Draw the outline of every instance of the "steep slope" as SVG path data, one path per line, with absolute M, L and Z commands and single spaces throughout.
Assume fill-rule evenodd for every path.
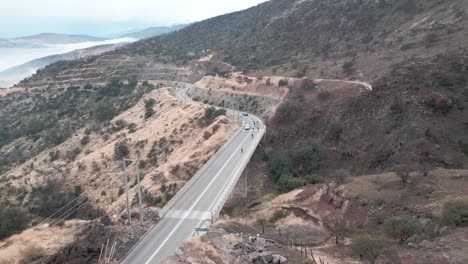
M 76 50 L 68 53 L 56 55 L 52 55 L 30 61 L 21 65 L 16 66 L 5 70 L 0 72 L 0 85 L 4 85 L 4 87 L 10 87 L 25 78 L 35 73 L 39 69 L 44 67 L 52 63 L 63 60 L 74 60 L 85 57 L 98 55 L 115 49 L 125 44 L 110 44 L 108 45 L 102 45 L 89 48 Z
M 393 65 L 402 61 L 408 57 L 429 57 L 445 51 L 449 45 L 452 49 L 466 48 L 467 38 L 467 2 L 460 0 L 441 1 L 433 0 L 427 1 L 415 0 L 357 1 L 339 0 L 327 1 L 309 0 L 303 1 L 273 0 L 246 10 L 217 17 L 193 24 L 177 32 L 140 41 L 105 55 L 110 59 L 118 61 L 124 56 L 135 58 L 144 56 L 146 60 L 174 64 L 185 64 L 193 60 L 213 54 L 212 60 L 229 62 L 240 70 L 256 70 L 256 75 L 275 75 L 302 76 L 306 75 L 330 78 L 358 77 L 362 79 L 375 79 L 389 71 Z M 53 78 L 63 72 L 56 67 L 50 67 L 22 85 L 29 86 L 46 78 Z M 66 67 L 85 68 L 89 61 L 80 61 Z M 111 67 L 108 72 L 116 71 Z

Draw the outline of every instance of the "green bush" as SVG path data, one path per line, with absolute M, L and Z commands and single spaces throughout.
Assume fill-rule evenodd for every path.
M 302 147 L 298 149 L 294 156 L 294 161 L 301 164 L 307 174 L 312 174 L 316 172 L 320 167 L 321 162 L 326 156 L 325 148 L 320 144 L 320 142 L 314 139 L 309 139 Z
M 368 235 L 360 235 L 353 238 L 351 242 L 351 249 L 354 255 L 358 256 L 367 260 L 370 264 L 375 264 L 377 259 L 381 256 L 388 254 L 388 243 L 385 241 L 377 238 L 373 238 Z
M 283 86 L 287 86 L 288 84 L 288 80 L 284 79 L 282 79 L 278 82 L 278 86 L 282 87 Z
M 212 132 L 213 134 L 217 132 L 219 130 L 220 126 L 221 125 L 217 124 L 212 127 Z
M 114 158 L 117 160 L 125 158 L 130 153 L 127 144 L 124 142 L 119 142 L 114 145 Z
M 211 132 L 205 131 L 203 135 L 203 138 L 206 140 L 208 140 L 211 136 L 213 134 L 209 133 Z
M 64 189 L 64 185 L 59 182 L 48 182 L 41 186 L 32 189 L 30 197 L 26 205 L 30 208 L 30 212 L 38 215 L 42 217 L 48 217 L 63 207 L 71 202 L 82 193 L 82 188 L 76 185 L 73 191 Z M 69 216 L 74 218 L 74 215 Z
M 401 244 L 412 236 L 421 233 L 423 230 L 422 226 L 411 218 L 409 217 L 397 217 L 391 218 L 385 220 L 384 224 L 384 228 L 387 233 L 395 239 L 399 240 L 400 245 Z
M 77 147 L 73 148 L 72 150 L 68 151 L 67 151 L 65 156 L 68 161 L 74 161 L 79 154 L 81 153 L 81 149 Z
M 276 210 L 270 218 L 269 221 L 271 223 L 275 223 L 281 219 L 282 219 L 288 216 L 289 214 L 289 212 L 285 210 L 279 209 L 280 210 Z
M 280 122 L 285 123 L 295 121 L 302 113 L 302 108 L 300 103 L 296 101 L 292 100 L 285 100 L 277 109 L 277 114 L 276 114 Z
M 145 107 L 145 116 L 144 114 L 145 119 L 146 119 L 152 116 L 155 112 L 153 108 L 156 103 L 156 100 L 152 98 L 149 99 L 144 101 Z
M 355 69 L 355 61 L 353 60 L 351 61 L 344 62 L 344 63 L 342 67 L 343 71 L 346 75 L 350 75 L 354 74 L 356 70 Z
M 468 226 L 468 201 L 457 201 L 453 202 L 445 203 L 442 215 L 442 219 L 441 219 L 443 224 L 449 226 Z
M 226 110 L 224 109 L 217 109 L 214 107 L 210 107 L 205 109 L 204 121 L 204 125 L 207 126 L 211 124 L 214 120 L 215 118 L 219 116 L 226 115 Z
M 291 165 L 291 161 L 287 153 L 283 151 L 273 151 L 269 153 L 267 158 L 268 162 L 268 166 L 270 174 L 271 177 L 274 182 L 277 182 L 282 174 L 289 174 L 290 167 Z
M 282 174 L 279 178 L 277 183 L 281 192 L 288 192 L 298 188 L 304 184 L 304 181 L 295 177 L 289 174 Z
M 317 184 L 321 182 L 321 180 L 319 176 L 315 174 L 310 174 L 305 177 L 305 180 L 310 184 Z
M 30 217 L 23 209 L 17 208 L 4 208 L 0 207 L 0 240 L 1 240 L 14 234 L 20 232 L 25 229 L 28 225 L 30 221 Z
M 89 143 L 90 139 L 88 135 L 86 135 L 81 139 L 80 143 L 81 145 L 85 145 Z
M 111 105 L 103 104 L 104 105 L 99 105 L 96 109 L 94 113 L 95 117 L 96 120 L 100 122 L 110 120 L 116 115 L 116 111 L 115 110 Z

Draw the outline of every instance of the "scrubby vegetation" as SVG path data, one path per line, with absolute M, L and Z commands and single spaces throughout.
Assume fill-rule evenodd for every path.
M 30 97 L 26 93 L 18 92 L 0 98 L 0 104 L 10 105 L 0 109 L 0 124 L 2 128 L 0 140 L 0 171 L 5 170 L 11 165 L 22 162 L 46 149 L 62 143 L 77 130 L 92 123 L 93 119 L 97 122 L 97 126 L 103 126 L 116 115 L 134 105 L 142 96 L 146 92 L 152 91 L 144 87 L 137 87 L 134 81 L 129 80 L 127 85 L 122 81 L 114 78 L 110 80 L 108 84 L 103 87 L 84 88 L 77 86 L 72 86 L 67 89 L 56 87 L 35 91 L 32 96 L 34 104 L 30 108 L 26 102 Z M 5 151 L 2 147 L 21 138 L 27 139 L 22 144 L 27 145 L 28 151 Z M 72 161 L 79 151 L 74 150 L 68 154 L 64 153 L 66 158 Z M 50 156 L 52 161 L 61 158 L 60 153 L 54 151 Z M 80 144 L 86 145 L 88 139 L 85 135 Z M 17 103 L 11 105 L 13 101 Z
M 10 236 L 21 231 L 27 227 L 30 220 L 27 212 L 20 208 L 14 208 L 16 207 L 11 208 L 5 207 L 7 208 L 0 207 L 0 240 Z
M 453 202 L 450 202 L 444 205 L 443 213 L 442 214 L 442 223 L 449 226 L 458 226 L 462 227 L 464 226 L 468 226 L 468 201 L 457 201 Z
M 206 126 L 208 126 L 214 122 L 215 118 L 219 116 L 226 115 L 226 109 L 217 109 L 214 107 L 208 107 L 210 108 L 206 108 L 205 111 L 204 118 L 200 120 L 202 120 L 202 121 L 201 125 Z
M 321 161 L 326 155 L 325 151 L 319 142 L 311 138 L 305 145 L 291 153 L 281 150 L 273 150 L 267 155 L 267 159 L 270 176 L 273 181 L 278 184 L 280 191 L 287 192 L 297 188 L 307 183 L 308 182 L 314 184 L 320 181 L 314 173 L 316 173 L 320 167 Z

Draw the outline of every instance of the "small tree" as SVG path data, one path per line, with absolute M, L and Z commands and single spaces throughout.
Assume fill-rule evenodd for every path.
M 398 239 L 400 244 L 401 244 L 409 238 L 414 235 L 419 233 L 423 230 L 421 225 L 409 217 L 399 217 L 393 218 L 386 219 L 384 223 L 384 227 L 385 231 L 395 239 Z
M 400 176 L 401 181 L 405 184 L 407 183 L 410 175 L 411 169 L 409 166 L 405 165 L 398 165 L 394 167 L 395 173 L 396 173 L 399 178 Z
M 346 220 L 342 217 L 326 217 L 323 222 L 325 228 L 330 231 L 335 238 L 335 244 L 338 246 L 339 242 L 340 237 L 341 239 L 345 238 L 346 235 L 348 235 L 350 229 L 348 224 Z
M 115 109 L 110 105 L 99 105 L 96 110 L 95 113 L 95 119 L 100 122 L 102 122 L 107 120 L 111 120 L 116 114 Z
M 90 139 L 88 135 L 86 135 L 81 139 L 80 143 L 81 145 L 85 145 L 89 143 L 90 141 Z
M 360 235 L 353 238 L 351 244 L 351 248 L 353 253 L 361 258 L 366 259 L 369 263 L 374 264 L 379 257 L 388 253 L 387 247 L 387 243 L 383 240 L 375 238 L 373 238 L 368 235 Z
M 355 73 L 355 61 L 351 60 L 352 61 L 348 61 L 344 63 L 342 67 L 343 71 L 346 75 L 351 75 Z
M 288 84 L 288 80 L 286 79 L 282 79 L 278 82 L 278 86 L 282 87 L 283 86 L 287 86 Z
M 129 154 L 129 150 L 128 147 L 125 142 L 121 141 L 123 142 L 116 143 L 114 146 L 114 158 L 117 160 L 122 159 L 128 155 Z
M 445 203 L 442 215 L 442 219 L 441 219 L 443 224 L 449 226 L 468 226 L 468 201 L 457 201 L 453 202 Z
M 153 108 L 156 102 L 155 99 L 151 98 L 149 99 L 144 101 L 145 107 L 145 119 L 146 119 L 152 116 L 155 112 Z

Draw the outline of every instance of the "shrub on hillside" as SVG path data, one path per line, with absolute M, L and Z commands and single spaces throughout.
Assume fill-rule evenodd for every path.
M 77 197 L 81 195 L 82 191 L 81 187 L 76 186 L 73 191 L 64 189 L 64 185 L 62 183 L 49 181 L 45 184 L 38 187 L 32 188 L 30 198 L 28 201 L 27 205 L 30 209 L 30 213 L 36 214 L 42 217 L 48 217 L 66 205 L 73 206 L 79 201 L 75 201 L 74 205 L 71 202 Z M 73 217 L 76 215 L 73 214 L 69 217 Z
M 85 145 L 89 143 L 90 139 L 88 135 L 86 135 L 81 139 L 80 143 L 81 145 Z
M 125 157 L 130 154 L 129 149 L 126 143 L 122 141 L 123 142 L 116 143 L 114 146 L 114 158 L 117 160 L 125 158 Z
M 286 79 L 282 79 L 278 82 L 278 86 L 282 87 L 283 86 L 287 86 L 288 84 L 288 80 Z
M 207 126 L 211 124 L 215 119 L 217 117 L 222 115 L 226 115 L 226 110 L 224 109 L 217 109 L 214 107 L 210 107 L 205 109 L 205 113 L 203 121 L 203 125 Z
M 81 149 L 77 147 L 74 148 L 66 152 L 65 156 L 68 161 L 74 161 L 79 154 L 81 153 Z
M 313 90 L 318 88 L 318 87 L 317 83 L 313 80 L 308 78 L 304 78 L 306 79 L 301 80 L 299 84 L 299 88 L 303 90 Z
M 269 221 L 271 223 L 275 223 L 280 220 L 288 216 L 289 214 L 289 212 L 285 210 L 281 209 L 277 209 L 270 218 Z
M 106 104 L 102 104 L 97 107 L 94 113 L 95 119 L 100 122 L 111 120 L 116 114 L 116 112 L 114 108 L 110 105 Z
M 321 180 L 319 176 L 315 174 L 310 174 L 305 177 L 305 180 L 310 184 L 317 184 L 321 182 Z
M 268 154 L 267 161 L 268 159 L 268 166 L 271 178 L 272 178 L 274 182 L 277 182 L 282 174 L 289 174 L 290 172 L 291 161 L 287 153 L 283 151 L 276 151 L 274 150 Z
M 281 175 L 280 176 L 277 182 L 278 187 L 281 192 L 289 192 L 297 188 L 298 188 L 304 184 L 304 181 L 295 177 L 290 174 L 285 173 Z
M 298 149 L 294 155 L 294 162 L 299 164 L 306 174 L 312 174 L 316 172 L 320 167 L 322 160 L 326 157 L 326 153 L 325 149 L 320 142 L 314 139 L 309 139 L 303 146 Z
M 342 217 L 325 217 L 323 220 L 324 227 L 334 236 L 335 240 L 335 244 L 338 245 L 340 239 L 344 239 L 350 232 L 350 227 L 347 221 Z
M 205 131 L 203 135 L 203 138 L 206 140 L 208 140 L 211 136 L 213 134 L 209 133 L 211 132 Z
M 409 166 L 405 165 L 397 165 L 394 167 L 395 173 L 396 173 L 399 178 L 400 176 L 401 181 L 406 184 L 407 183 L 412 169 Z
M 152 116 L 155 112 L 153 108 L 156 102 L 156 100 L 152 98 L 149 99 L 144 101 L 145 109 L 145 113 L 144 118 L 146 119 Z
M 353 60 L 344 62 L 342 67 L 343 71 L 346 75 L 350 75 L 354 74 L 356 70 L 355 69 L 355 61 Z
M 299 103 L 295 101 L 291 100 L 287 100 L 282 103 L 277 109 L 277 111 L 276 115 L 277 115 L 279 121 L 284 123 L 286 122 L 290 122 L 295 120 L 301 115 L 302 111 L 302 109 Z
M 351 248 L 354 255 L 358 256 L 367 260 L 370 264 L 375 264 L 377 260 L 380 256 L 388 254 L 388 244 L 383 240 L 377 238 L 373 238 L 368 235 L 360 235 L 353 238 L 351 242 Z
M 14 234 L 20 232 L 26 228 L 30 220 L 29 216 L 23 209 L 17 208 L 6 208 L 0 207 L 0 240 L 1 240 Z
M 432 92 L 432 93 L 425 97 L 424 99 L 424 103 L 428 106 L 434 109 L 434 111 L 445 113 L 449 112 L 452 108 L 453 104 L 452 100 L 441 94 L 436 92 Z
M 449 226 L 468 226 L 468 201 L 457 201 L 453 202 L 445 203 L 442 215 L 442 219 L 441 219 L 443 224 Z
M 421 233 L 423 230 L 422 226 L 410 217 L 396 217 L 394 218 L 390 218 L 385 220 L 384 224 L 384 228 L 387 233 L 395 239 L 399 240 L 400 245 L 401 244 L 412 236 Z

